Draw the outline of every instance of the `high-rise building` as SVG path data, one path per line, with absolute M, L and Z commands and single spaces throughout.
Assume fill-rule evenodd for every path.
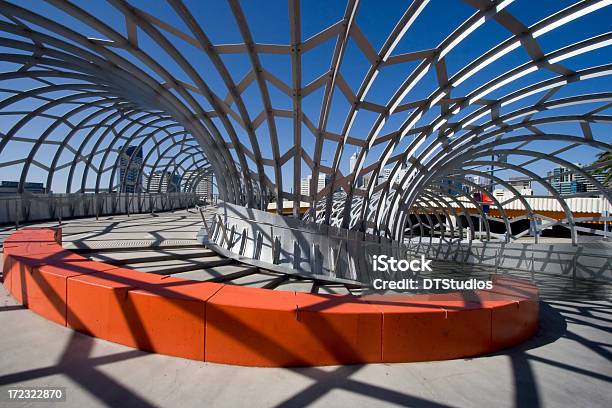
M 358 155 L 356 151 L 350 158 L 349 161 L 349 173 L 352 173 L 355 169 L 357 163 Z
M 371 173 L 368 173 L 362 177 L 362 187 L 367 188 L 367 187 L 369 184 L 371 177 Z
M 399 170 L 396 174 L 396 178 L 392 181 L 395 183 L 401 183 L 404 178 L 408 172 L 408 166 L 402 163 Z M 378 179 L 379 184 L 389 180 L 394 167 L 388 167 L 384 168 L 381 174 Z
M 134 193 L 142 191 L 143 181 L 142 173 L 140 170 L 143 163 L 143 156 L 142 147 L 130 145 L 123 151 L 123 146 L 120 148 L 119 167 L 118 183 L 120 192 L 125 193 Z
M 586 179 L 583 175 L 575 173 L 569 168 L 560 166 L 552 169 L 547 174 L 550 179 L 550 185 L 562 195 L 589 192 L 598 192 L 597 187 L 590 181 Z M 605 179 L 605 175 L 601 174 L 593 174 L 592 177 L 601 183 L 603 183 Z M 576 162 L 575 166 L 582 168 L 586 166 Z
M 349 163 L 349 174 L 354 172 L 356 168 L 358 157 L 358 155 L 356 151 L 350 158 Z M 356 187 L 362 187 L 364 183 L 363 178 L 363 176 L 359 176 L 356 180 Z
M 313 176 L 309 175 L 307 176 L 302 178 L 301 183 L 301 190 L 300 194 L 305 196 L 309 196 L 310 194 L 310 181 L 312 177 Z
M 176 174 L 169 171 L 156 171 L 151 174 L 149 184 L 149 192 L 153 193 L 157 193 L 180 192 L 180 182 L 181 178 Z
M 329 184 L 331 180 L 330 176 L 326 174 L 320 173 L 317 185 L 317 192 L 319 192 L 325 188 Z M 310 184 L 312 179 L 312 175 L 308 175 L 307 177 L 302 178 L 301 185 L 301 194 L 308 196 L 310 195 Z
M 183 176 L 182 181 L 182 191 L 191 191 L 195 192 L 197 196 L 201 198 L 205 198 L 209 200 L 212 198 L 213 190 L 212 174 L 209 172 L 201 177 L 198 171 L 186 171 Z
M 389 178 L 391 174 L 392 169 L 391 167 L 387 167 L 383 169 L 378 178 L 378 184 L 380 184 L 385 182 L 390 179 Z
M 386 182 L 389 178 L 391 174 L 392 170 L 392 168 L 385 168 L 383 171 L 383 177 Z

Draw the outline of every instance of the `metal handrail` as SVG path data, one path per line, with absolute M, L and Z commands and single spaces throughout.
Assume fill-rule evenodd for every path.
M 131 214 L 180 209 L 192 207 L 198 200 L 198 196 L 194 193 L 188 192 L 150 193 L 63 193 L 38 194 L 26 192 L 22 194 L 0 194 L 0 224 L 14 224 L 16 230 L 25 222 L 49 220 L 57 219 L 59 224 L 67 218 L 87 216 L 98 217 L 102 215 L 110 215 Z M 169 201 L 172 206 L 164 207 Z

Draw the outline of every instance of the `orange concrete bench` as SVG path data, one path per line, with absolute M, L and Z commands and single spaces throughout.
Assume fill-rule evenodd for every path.
M 538 290 L 531 282 L 505 277 L 495 277 L 493 290 L 431 295 L 327 295 L 271 290 L 193 281 L 144 273 L 90 260 L 62 248 L 60 229 L 33 228 L 16 231 L 4 241 L 4 286 L 18 301 L 45 318 L 92 336 L 148 351 L 209 362 L 254 366 L 305 366 L 362 363 L 426 361 L 459 358 L 482 355 L 515 345 L 534 335 L 538 327 Z

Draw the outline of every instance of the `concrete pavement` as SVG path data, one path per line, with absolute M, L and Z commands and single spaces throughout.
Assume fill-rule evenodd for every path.
M 466 407 L 561 406 L 610 407 L 612 402 L 609 385 L 612 380 L 612 309 L 610 300 L 595 300 L 592 287 L 587 286 L 572 294 L 567 283 L 559 283 L 554 289 L 543 295 L 546 301 L 541 303 L 541 327 L 537 336 L 519 347 L 493 355 L 470 359 L 435 362 L 400 364 L 381 364 L 290 369 L 265 369 L 218 365 L 147 353 L 86 336 L 49 322 L 16 304 L 2 288 L 0 295 L 0 393 L 17 386 L 66 387 L 67 401 L 57 406 L 75 407 L 88 406 L 168 407 L 222 406 L 287 407 L 312 406 L 358 407 L 383 406 Z M 199 214 L 178 212 L 154 217 L 146 215 L 99 220 L 72 220 L 63 224 L 65 247 L 83 248 L 92 245 L 101 255 L 108 246 L 152 247 L 191 245 L 200 225 Z M 13 402 L 1 404 L 8 406 L 41 406 L 41 403 Z
M 462 360 L 401 364 L 381 364 L 288 369 L 253 368 L 218 365 L 147 353 L 86 336 L 50 322 L 19 306 L 2 290 L 0 312 L 1 338 L 0 393 L 12 387 L 66 387 L 66 407 L 99 406 L 149 407 L 242 406 L 264 407 L 277 406 L 308 406 L 365 407 L 386 405 L 436 407 L 520 407 L 557 406 L 609 407 L 612 401 L 609 386 L 612 376 L 610 332 L 612 328 L 610 301 L 559 301 L 542 304 L 542 328 L 536 337 L 517 348 L 490 356 Z M 7 406 L 40 406 L 41 403 L 7 403 Z

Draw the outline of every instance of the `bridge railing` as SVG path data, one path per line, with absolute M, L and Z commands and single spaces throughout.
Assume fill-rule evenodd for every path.
M 145 213 L 178 210 L 192 207 L 203 201 L 197 194 L 184 192 L 172 192 L 170 193 L 83 193 L 61 194 L 35 194 L 29 193 L 0 195 L 0 224 L 15 224 L 16 228 L 22 223 L 38 221 L 55 220 L 61 223 L 63 219 L 82 217 L 95 217 L 111 215 Z

